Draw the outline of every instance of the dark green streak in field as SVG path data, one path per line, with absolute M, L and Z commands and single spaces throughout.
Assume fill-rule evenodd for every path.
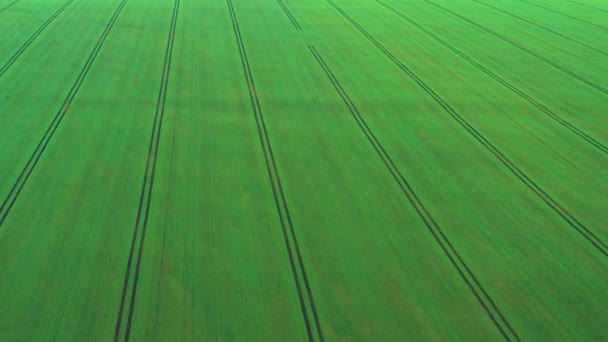
M 605 300 L 600 294 L 605 290 L 606 263 L 598 253 L 547 207 L 538 203 L 538 199 L 526 188 L 520 184 L 475 143 L 468 139 L 463 129 L 450 123 L 446 113 L 428 101 L 414 85 L 389 88 L 390 80 L 408 77 L 396 69 L 379 74 L 380 52 L 373 57 L 372 43 L 357 49 L 342 48 L 339 53 L 344 64 L 343 78 L 352 75 L 352 97 L 359 100 L 360 106 L 370 111 L 370 123 L 381 139 L 388 134 L 387 148 L 394 153 L 407 174 L 411 175 L 413 186 L 420 189 L 422 198 L 430 203 L 431 209 L 474 269 L 478 270 L 483 283 L 491 287 L 491 293 L 524 337 L 534 334 L 538 338 L 545 338 L 568 331 L 572 334 L 581 334 L 581 325 L 589 324 L 582 331 L 600 328 L 585 318 L 589 312 L 601 313 L 606 321 Z M 546 165 L 536 164 L 536 176 L 563 171 L 558 167 L 550 169 L 554 152 L 549 151 L 520 126 L 531 125 L 539 130 L 548 125 L 564 139 L 571 139 L 542 115 L 530 117 L 536 113 L 523 104 L 511 105 L 518 99 L 499 93 L 504 91 L 491 79 L 484 80 L 479 73 L 411 28 L 404 35 L 403 23 L 383 15 L 379 5 L 344 5 L 349 12 L 441 94 L 471 121 L 478 125 L 483 124 L 482 132 L 501 145 L 509 147 L 508 152 L 527 149 L 527 154 L 517 158 L 523 161 L 543 157 Z M 588 191 L 596 192 L 595 201 L 589 199 L 581 204 L 595 205 L 600 215 L 604 201 L 600 191 L 593 188 L 605 180 L 603 164 L 605 157 L 598 155 L 583 161 L 597 163 L 596 174 L 587 166 L 587 172 L 580 171 L 578 175 L 593 179 L 590 183 L 580 182 Z M 577 194 L 572 184 L 562 182 L 550 188 L 561 199 L 571 203 Z M 546 289 L 573 290 L 572 297 L 556 302 L 554 296 L 545 294 Z M 329 39 L 325 33 L 323 40 L 355 41 L 342 30 Z M 328 20 L 325 7 L 310 15 L 317 21 Z M 418 146 L 419 157 L 408 157 L 406 146 Z M 586 209 L 577 211 L 586 220 L 596 218 Z M 572 147 L 595 153 L 575 140 L 571 140 Z M 594 230 L 603 229 L 605 220 L 599 216 Z M 479 84 L 475 89 L 461 77 L 465 75 Z M 536 312 L 535 316 L 522 316 L 524 312 Z M 562 196 L 561 187 L 572 190 Z M 295 15 L 302 12 L 292 3 Z M 541 330 L 535 321 L 546 324 Z M 439 120 L 445 127 L 433 123 Z M 586 279 L 587 283 L 581 284 L 579 279 Z M 546 284 L 539 287 L 527 284 Z M 547 312 L 547 305 L 555 308 Z M 566 144 L 558 144 L 561 150 Z M 599 334 L 597 329 L 591 336 Z
M 138 307 L 133 325 L 133 340 L 163 339 L 212 340 L 223 338 L 234 340 L 252 339 L 259 340 L 300 340 L 306 336 L 279 222 L 274 206 L 244 79 L 226 2 L 185 2 L 181 9 L 182 19 L 178 27 L 166 114 L 148 234 L 138 297 Z M 192 35 L 200 37 L 200 41 L 191 40 Z
M 152 5 L 136 0 L 129 0 L 119 18 L 65 118 L 1 230 L 2 263 L 13 276 L 0 281 L 0 301 L 7 303 L 5 308 L 12 315 L 2 315 L 2 324 L 11 330 L 9 338 L 29 335 L 59 340 L 74 339 L 78 336 L 87 336 L 92 339 L 109 340 L 113 335 L 131 233 L 136 210 L 142 167 L 145 163 L 148 137 L 155 106 L 166 39 L 165 23 L 169 18 L 165 4 Z M 103 25 L 118 3 L 111 3 L 107 7 Z M 40 119 L 50 109 L 38 108 Z M 13 317 L 28 317 L 23 322 L 15 321 Z M 67 85 L 71 77 L 63 77 Z M 115 101 L 119 93 L 123 101 Z M 25 146 L 20 151 L 30 150 Z
M 7 0 L 9 1 L 0 3 L 0 14 L 4 12 L 9 10 L 10 8 L 14 6 L 22 0 Z
M 598 11 L 594 11 L 590 12 L 579 7 L 577 8 L 572 4 L 560 2 L 556 3 L 552 1 L 548 2 L 543 0 L 539 1 L 535 0 L 530 1 L 528 0 L 518 0 L 526 10 L 529 7 L 535 7 L 544 12 L 548 12 L 559 15 L 563 19 L 574 21 L 581 23 L 588 28 L 590 27 L 602 30 L 608 33 L 608 20 L 606 20 L 606 16 Z
M 526 20 L 522 21 L 471 0 L 410 1 L 381 0 L 414 21 L 414 25 L 373 0 L 331 0 L 374 39 L 369 39 L 326 0 L 232 0 L 264 119 L 323 333 L 327 341 L 502 340 L 501 334 L 389 172 L 397 167 L 460 256 L 522 340 L 607 340 L 608 316 L 608 260 L 515 175 L 441 105 L 443 101 L 535 183 L 602 240 L 608 244 L 608 155 L 540 110 L 541 105 L 602 145 L 608 144 L 608 96 L 596 88 L 608 88 L 608 51 L 606 4 L 598 0 L 479 0 Z M 230 13 L 225 0 L 181 0 L 147 233 L 132 324 L 131 340 L 202 341 L 212 340 L 307 341 L 308 335 L 260 141 Z M 0 227 L 0 340 L 112 340 L 113 337 L 161 79 L 174 0 L 128 0 L 56 131 Z M 74 84 L 119 1 L 76 0 L 31 43 L 0 78 L 0 201 L 5 199 Z M 0 68 L 66 0 L 22 0 L 0 14 Z M 363 131 L 371 130 L 395 165 L 387 168 Z M 343 89 L 338 92 L 309 49 L 313 45 Z M 369 127 L 362 131 L 343 100 L 344 92 Z M 306 289 L 301 287 L 308 319 L 314 321 Z M 448 11 L 452 11 L 487 29 L 480 29 Z M 420 26 L 443 41 L 443 45 L 423 31 Z M 0 9 L 12 1 L 0 0 Z
M 0 15 L 0 32 L 2 32 L 0 43 L 0 68 L 11 57 L 34 32 L 66 2 L 66 0 L 53 0 L 49 1 L 33 0 L 33 3 L 28 3 L 16 4 L 9 10 L 12 11 Z M 76 4 L 82 3 L 83 5 L 94 0 L 75 0 Z M 75 10 L 67 9 L 66 14 Z M 53 36 L 51 39 L 48 43 L 53 42 Z M 54 21 L 59 22 L 61 18 Z

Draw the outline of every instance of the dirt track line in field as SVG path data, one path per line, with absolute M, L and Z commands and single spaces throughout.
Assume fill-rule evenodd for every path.
M 403 193 L 417 213 L 437 243 L 483 308 L 490 319 L 505 339 L 509 341 L 512 339 L 519 340 L 519 338 L 502 313 L 455 248 L 417 195 L 413 189 L 374 134 L 334 74 L 314 46 L 309 45 L 309 49 L 343 101 L 354 119 L 396 182 Z
M 330 0 L 326 0 L 344 16 L 348 20 L 372 43 L 388 58 L 407 75 L 413 80 L 429 95 L 459 124 L 484 147 L 491 153 L 511 172 L 547 205 L 554 211 L 583 237 L 588 241 L 602 254 L 608 257 L 608 245 L 604 242 L 560 204 L 520 169 L 495 146 L 457 112 L 440 96 L 412 71 L 406 66 L 388 50 L 339 7 Z
M 162 125 L 164 116 L 168 85 L 171 67 L 173 48 L 176 26 L 179 10 L 180 0 L 175 0 L 166 49 L 161 81 L 150 142 L 142 187 L 133 235 L 126 270 L 119 311 L 116 324 L 114 341 L 119 341 L 122 331 L 122 327 L 124 312 L 134 255 L 138 234 L 141 231 L 138 250 L 129 303 L 129 307 L 124 336 L 125 341 L 129 341 L 136 301 L 139 277 L 149 217 L 153 189 L 160 142 Z
M 608 32 L 608 28 L 594 23 L 589 21 L 584 20 L 570 15 L 539 4 L 532 2 L 524 0 L 516 0 L 518 1 L 530 4 L 531 5 L 544 9 L 548 11 L 553 12 L 577 21 L 588 24 Z
M 492 35 L 497 38 L 521 50 L 551 66 L 567 74 L 580 81 L 605 94 L 608 95 L 608 89 L 601 86 L 570 70 L 537 53 L 494 31 L 473 21 L 434 2 L 429 0 L 423 0 L 426 2 L 467 22 L 477 28 Z
M 608 13 L 608 10 L 597 7 L 587 4 L 571 0 L 563 0 L 565 1 L 573 3 L 590 8 L 594 9 L 595 10 L 606 12 Z
M 474 59 L 439 37 L 426 28 L 403 13 L 381 0 L 374 0 L 393 13 L 417 28 L 439 43 L 441 44 L 472 65 L 501 84 L 502 85 L 528 102 L 567 129 L 595 147 L 608 156 L 608 147 L 602 143 L 567 121 L 521 90 L 501 77 L 485 67 Z
M 314 334 L 307 307 L 310 306 L 316 328 L 316 335 L 320 341 L 324 341 L 324 339 L 312 292 L 309 282 L 293 224 L 273 152 L 256 89 L 249 62 L 234 8 L 231 0 L 227 0 L 237 44 L 250 98 L 252 110 L 254 116 L 268 174 L 276 208 L 279 217 L 283 235 L 300 303 L 309 341 L 315 341 Z M 300 280 L 299 272 L 301 275 L 307 296 L 305 300 Z M 293 251 L 294 249 L 297 259 L 297 265 L 295 260 Z M 291 241 L 288 234 L 291 234 Z M 286 228 L 289 227 L 289 233 Z
M 122 0 L 113 15 L 110 19 L 88 58 L 84 66 L 50 125 L 46 131 L 20 174 L 0 207 L 0 228 L 5 221 L 10 211 L 49 143 L 64 117 L 67 113 L 71 104 L 78 92 L 106 39 L 125 5 L 128 0 Z
M 281 7 L 289 19 L 292 23 L 296 30 L 300 31 L 302 30 L 301 27 L 297 21 L 288 8 L 283 2 L 282 0 L 277 0 L 278 3 Z
M 588 44 L 578 40 L 570 37 L 546 27 L 545 26 L 514 14 L 486 3 L 479 0 L 471 0 L 482 5 L 490 8 L 494 10 L 517 19 L 524 22 L 537 27 L 552 34 L 593 51 L 604 55 L 608 57 L 608 52 L 603 51 Z
M 56 12 L 39 27 L 34 33 L 15 53 L 0 69 L 0 76 L 1 78 L 4 74 L 15 62 L 23 53 L 38 36 L 64 11 L 74 0 L 68 0 L 65 4 L 60 7 Z
M 0 14 L 7 10 L 22 0 L 16 0 L 12 2 L 1 8 L 0 9 Z

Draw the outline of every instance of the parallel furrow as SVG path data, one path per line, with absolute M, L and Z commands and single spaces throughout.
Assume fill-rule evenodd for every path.
M 474 59 L 436 35 L 420 24 L 393 7 L 389 5 L 381 0 L 374 0 L 387 9 L 423 32 L 434 40 L 441 44 L 472 65 L 501 84 L 502 85 L 528 102 L 567 129 L 598 149 L 602 152 L 608 155 L 608 147 L 602 143 L 567 121 L 521 90 L 501 77 L 485 67 Z
M 400 69 L 413 80 L 430 96 L 460 125 L 507 168 L 511 172 L 557 214 L 598 250 L 602 254 L 608 257 L 608 245 L 604 242 L 545 191 L 535 182 L 520 169 L 495 146 L 457 112 L 440 96 L 412 71 L 406 66 L 344 11 L 330 0 L 325 0 L 329 3 L 349 21 L 373 44 Z
M 545 26 L 509 12 L 499 8 L 483 2 L 479 0 L 471 0 L 473 1 L 487 7 L 519 20 L 539 28 L 554 35 L 578 45 L 603 55 L 608 56 L 608 52 L 603 51 L 588 44 L 580 41 L 576 39 L 565 35 L 549 28 Z
M 565 0 L 565 1 L 573 3 L 596 10 L 608 13 L 608 10 L 606 9 L 601 8 L 593 6 L 588 4 L 575 1 L 571 0 Z
M 521 50 L 551 66 L 590 86 L 595 89 L 607 95 L 608 95 L 608 89 L 601 86 L 570 70 L 537 53 L 494 31 L 471 20 L 465 17 L 430 0 L 423 0 L 426 2 L 467 22 L 477 28 L 484 31 L 505 42 Z
M 0 207 L 0 229 L 9 214 L 11 209 L 47 147 L 66 114 L 68 113 L 70 106 L 77 94 L 105 41 L 125 5 L 128 0 L 122 0 L 107 24 L 76 80 L 51 123 L 41 139 Z
M 369 127 L 355 105 L 346 92 L 336 77 L 314 46 L 309 45 L 310 50 L 349 110 L 352 116 L 382 161 L 397 183 L 401 190 L 422 220 L 432 236 L 483 308 L 496 327 L 507 341 L 514 340 L 520 340 L 517 334 L 469 267 L 463 259 L 419 198 L 380 142 Z
M 127 326 L 124 331 L 124 341 L 129 341 L 137 295 L 138 283 L 147 230 L 158 155 L 163 120 L 165 112 L 165 108 L 172 57 L 174 40 L 179 9 L 180 0 L 175 0 L 166 49 L 161 81 L 149 146 L 147 159 L 136 219 L 126 270 L 120 305 L 115 330 L 115 342 L 121 339 L 123 323 Z M 127 321 L 123 322 L 129 284 L 131 284 L 131 290 L 128 311 Z M 134 265 L 133 255 L 139 236 L 137 259 Z M 136 269 L 131 280 L 133 265 Z
M 310 307 L 316 329 L 316 335 L 320 341 L 324 341 L 322 330 L 308 278 L 297 239 L 294 227 L 272 148 L 254 81 L 235 11 L 231 0 L 227 1 L 237 42 L 245 78 L 246 78 L 252 109 L 256 123 L 261 146 L 263 153 L 276 208 L 279 218 L 294 279 L 298 294 L 304 321 L 307 330 L 308 340 L 315 341 L 315 335 L 308 312 Z M 303 287 L 307 293 L 304 297 Z
M 581 19 L 565 13 L 556 10 L 542 5 L 540 4 L 524 0 L 517 0 L 543 9 L 563 16 L 572 19 L 595 27 L 601 29 L 608 32 L 608 28 L 589 21 Z
M 296 29 L 296 30 L 300 31 L 302 30 L 301 27 L 295 18 L 287 7 L 283 2 L 282 0 L 277 0 L 278 3 L 281 7 L 293 25 Z
M 0 9 L 0 14 L 4 12 L 9 9 L 16 4 L 22 0 L 16 0 L 12 2 L 1 8 Z
M 32 35 L 9 59 L 0 69 L 0 76 L 1 78 L 4 74 L 15 62 L 31 44 L 66 8 L 75 0 L 68 0 L 64 5 L 59 8 L 56 12 L 39 27 Z

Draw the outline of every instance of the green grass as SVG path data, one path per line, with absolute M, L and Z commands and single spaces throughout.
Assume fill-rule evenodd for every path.
M 0 340 L 190 340 L 363 341 L 386 340 L 604 340 L 608 338 L 608 210 L 608 34 L 607 5 L 598 0 L 455 1 L 335 0 L 123 1 L 75 0 L 43 30 L 38 30 L 66 1 L 20 0 L 0 14 L 0 92 Z M 0 0 L 0 9 L 13 2 Z

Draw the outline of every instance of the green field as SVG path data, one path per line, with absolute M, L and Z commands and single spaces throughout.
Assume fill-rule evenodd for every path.
M 597 0 L 0 0 L 0 341 L 378 341 L 459 340 L 608 341 L 608 1 Z

